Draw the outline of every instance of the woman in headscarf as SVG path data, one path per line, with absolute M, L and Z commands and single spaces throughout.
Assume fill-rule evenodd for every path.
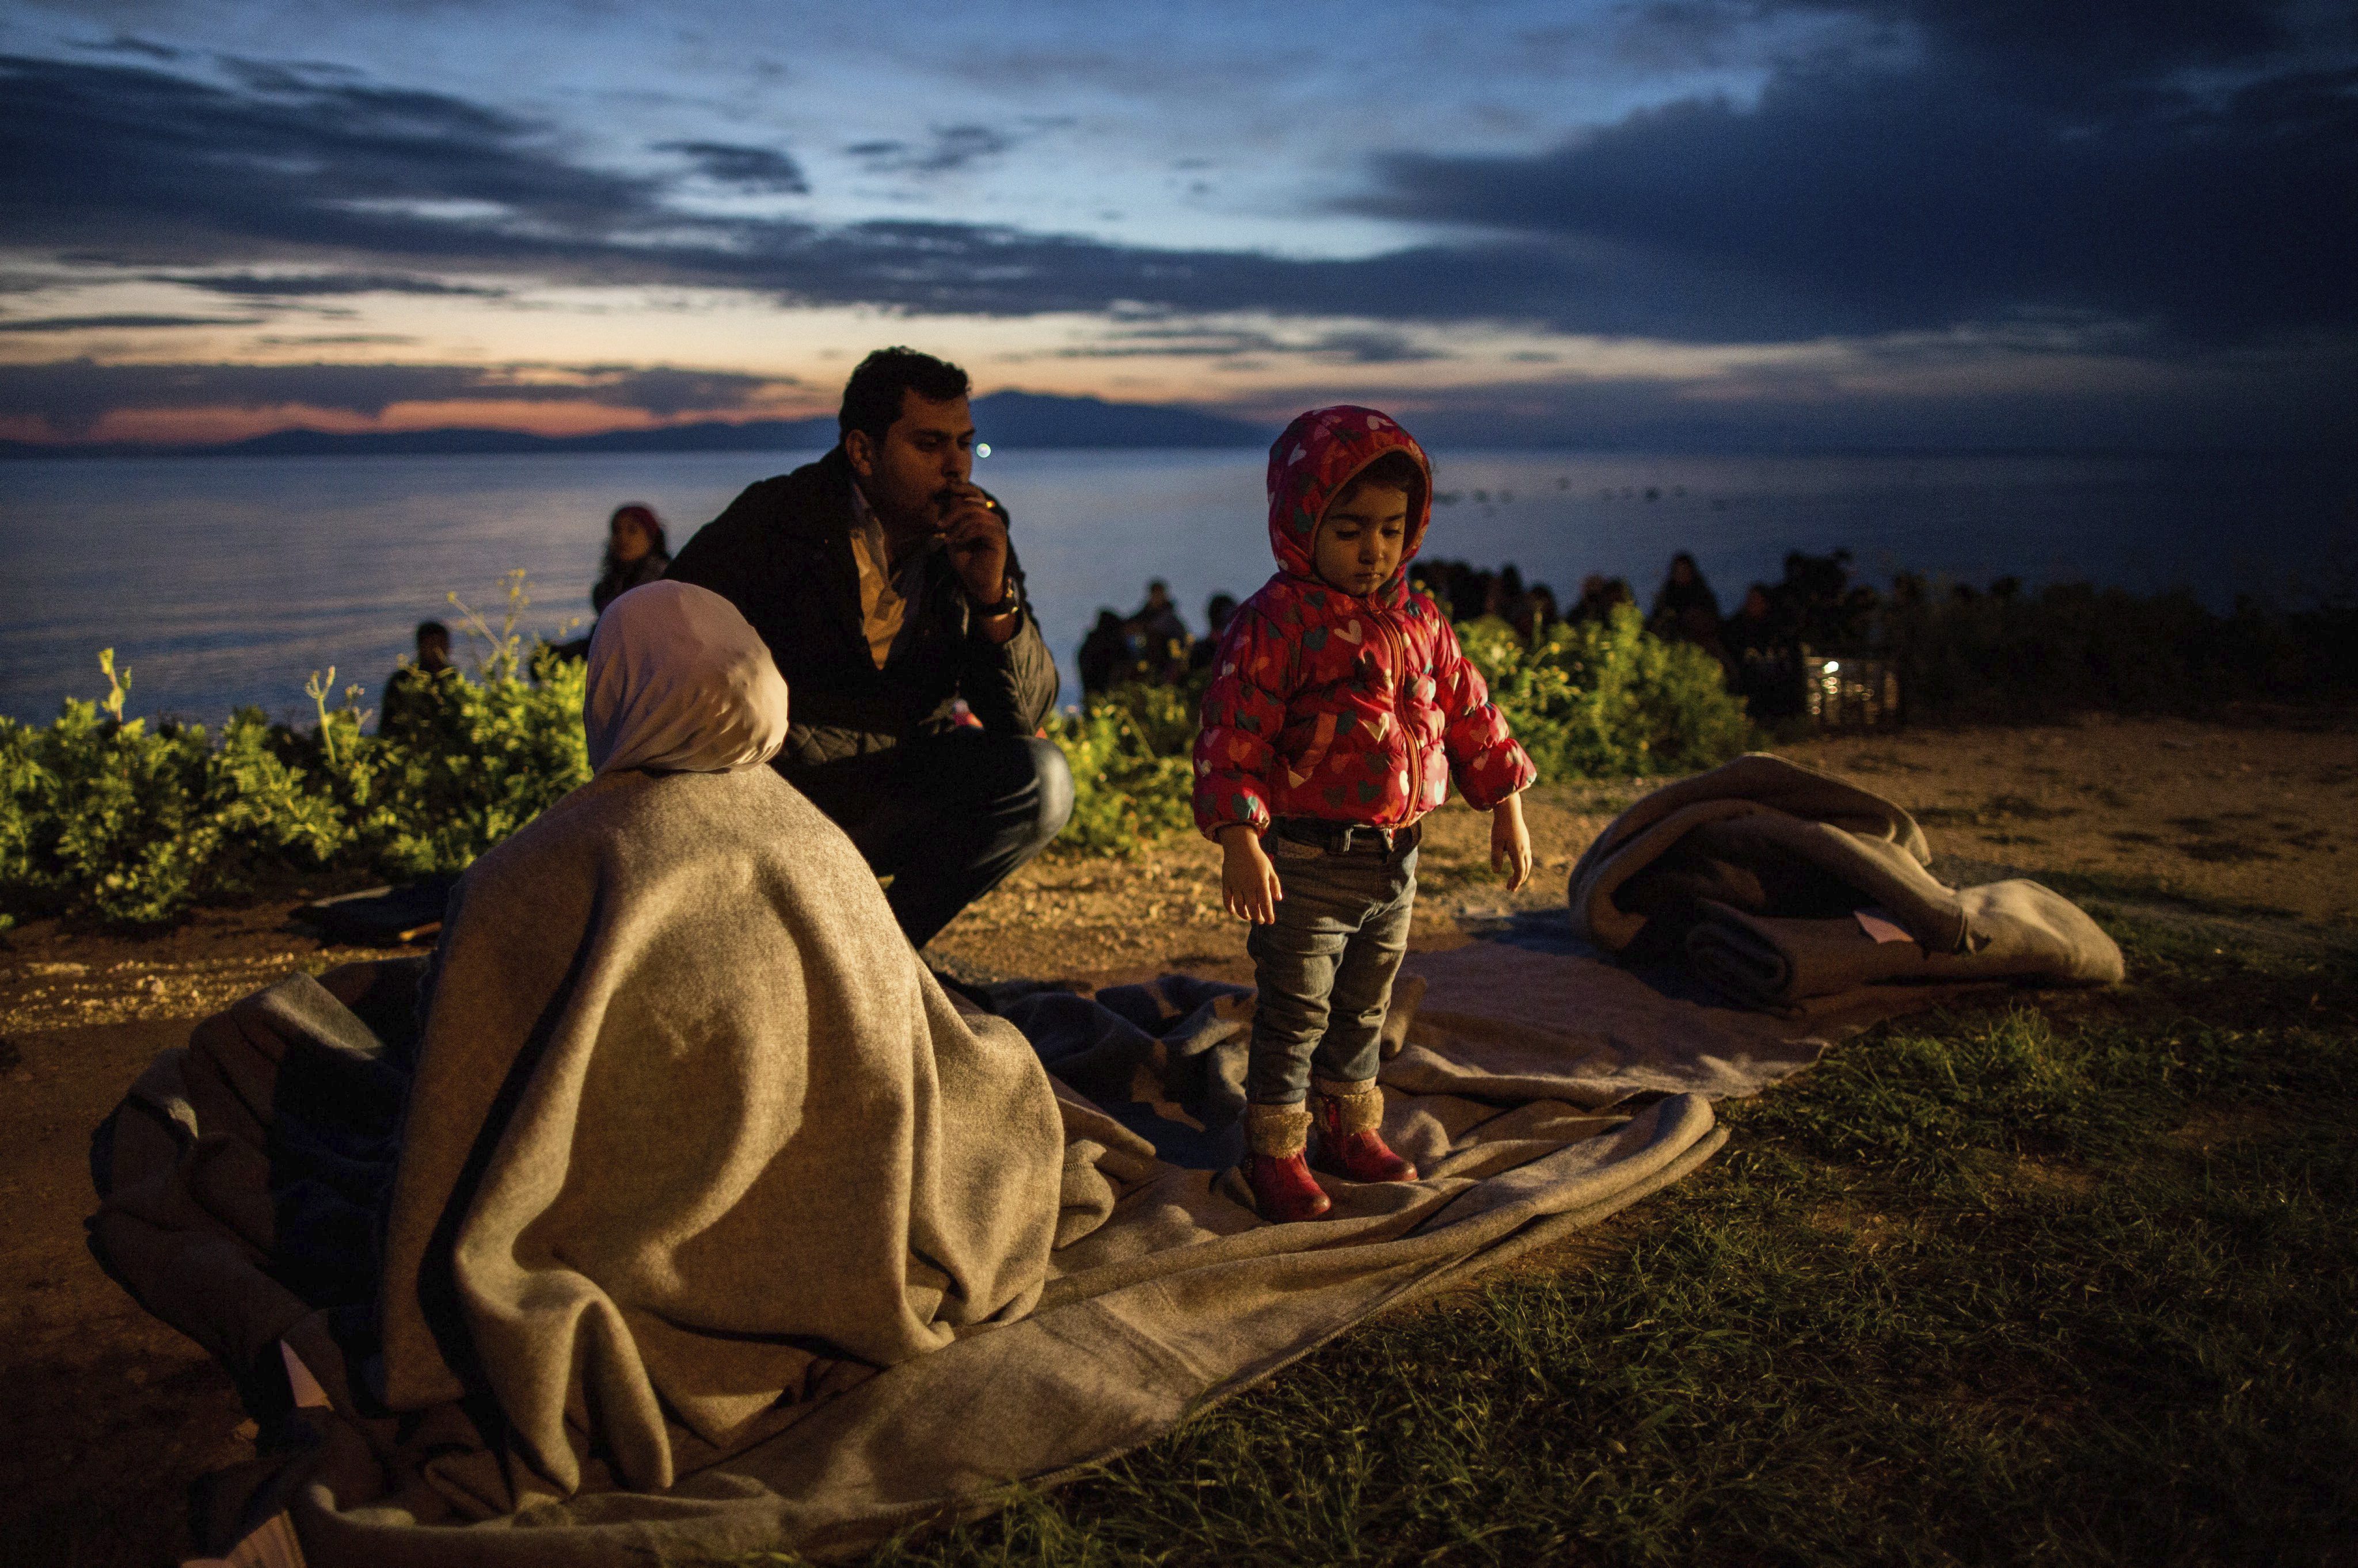
M 578 1489 L 592 1460 L 634 1488 L 670 1486 L 684 1442 L 700 1459 L 743 1446 L 792 1418 L 797 1401 L 948 1343 L 967 1328 L 1026 1314 L 1041 1291 L 1057 1217 L 1063 1134 L 1048 1079 L 1023 1039 L 998 1019 L 963 1020 L 902 936 L 875 879 L 844 834 L 765 764 L 785 736 L 788 694 L 763 643 L 725 599 L 692 585 L 659 582 L 621 595 L 600 621 L 590 649 L 585 725 L 594 778 L 475 863 L 455 890 L 433 966 L 386 1233 L 381 1306 L 385 1403 L 409 1412 L 488 1393 L 504 1419 L 506 1454 L 553 1496 Z

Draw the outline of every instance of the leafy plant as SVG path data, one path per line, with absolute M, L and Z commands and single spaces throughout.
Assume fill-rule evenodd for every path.
M 122 927 L 166 923 L 197 902 L 236 891 L 261 870 L 368 873 L 403 878 L 460 870 L 590 776 L 581 719 L 584 670 L 542 647 L 525 655 L 514 622 L 528 601 L 520 575 L 509 580 L 509 615 L 473 681 L 455 671 L 432 682 L 410 722 L 395 735 L 368 735 L 360 687 L 348 685 L 333 708 L 334 668 L 306 683 L 319 719 L 308 730 L 268 722 L 258 709 L 239 709 L 215 737 L 202 728 L 121 717 L 131 672 L 101 654 L 111 692 L 102 701 L 67 700 L 54 723 L 39 728 L 0 717 L 0 921 L 58 912 Z
M 317 719 L 305 730 L 270 722 L 255 708 L 234 712 L 219 731 L 122 717 L 131 673 L 103 654 L 110 695 L 100 702 L 70 700 L 48 728 L 0 719 L 0 920 L 58 912 L 123 926 L 167 922 L 197 902 L 234 892 L 265 871 L 406 878 L 458 871 L 590 776 L 580 714 L 586 670 L 519 630 L 532 599 L 519 572 L 503 579 L 504 612 L 496 623 L 451 596 L 481 647 L 473 676 L 453 670 L 417 684 L 393 733 L 370 734 L 360 686 L 337 687 L 334 666 L 306 682 Z M 1749 730 L 1707 655 L 1648 635 L 1630 610 L 1606 626 L 1562 627 L 1528 647 L 1500 621 L 1463 627 L 1464 643 L 1546 778 L 1654 773 L 1712 764 L 1743 745 Z M 1076 806 L 1058 849 L 1073 855 L 1129 854 L 1190 824 L 1191 753 L 1201 697 L 1201 677 L 1187 686 L 1127 685 L 1048 723 L 1074 773 Z
M 1753 735 L 1740 700 L 1726 690 L 1720 666 L 1708 654 L 1690 643 L 1664 641 L 1645 631 L 1637 608 L 1624 604 L 1605 622 L 1559 623 L 1528 644 L 1505 622 L 1490 617 L 1460 628 L 1461 644 L 1490 687 L 1491 696 L 1546 779 L 1653 775 L 1711 767 L 1742 751 Z
M 1133 854 L 1155 839 L 1185 827 L 1191 819 L 1189 756 L 1196 727 L 1196 694 L 1187 689 L 1141 684 L 1123 686 L 1091 700 L 1080 713 L 1052 717 L 1047 734 L 1064 751 L 1074 779 L 1076 795 L 1074 814 L 1056 843 L 1060 851 L 1076 855 Z

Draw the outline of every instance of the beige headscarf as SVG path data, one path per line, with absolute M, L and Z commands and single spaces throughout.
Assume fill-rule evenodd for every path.
M 589 651 L 584 714 L 590 760 L 597 774 L 633 769 L 719 773 L 763 765 L 778 752 L 787 734 L 788 691 L 763 643 L 730 601 L 705 588 L 660 580 L 615 598 L 600 618 Z

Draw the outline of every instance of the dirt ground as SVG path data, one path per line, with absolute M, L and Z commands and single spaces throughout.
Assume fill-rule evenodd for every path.
M 0 1532 L 10 1562 L 159 1565 L 189 1553 L 185 1501 L 194 1477 L 251 1454 L 251 1433 L 227 1381 L 195 1346 L 149 1317 L 99 1271 L 83 1245 L 81 1220 L 93 1204 L 86 1158 L 89 1133 L 157 1052 L 183 1041 L 192 1022 L 294 968 L 319 969 L 372 953 L 327 946 L 289 918 L 295 899 L 200 913 L 176 932 L 142 938 L 100 936 L 38 921 L 0 938 L 0 1202 L 11 1219 L 0 1241 Z M 1820 739 L 1783 748 L 1785 755 L 1853 777 L 1918 814 L 1952 880 L 1978 881 L 2003 869 L 2055 876 L 2118 901 L 2193 900 L 2282 923 L 2349 926 L 2358 911 L 2358 721 L 2221 725 L 2100 719 L 2049 729 L 1903 731 Z M 1216 849 L 1185 838 L 1129 860 L 1044 860 L 1026 869 L 961 917 L 933 946 L 938 962 L 978 977 L 1028 976 L 1107 984 L 1170 969 L 1249 979 L 1240 928 L 1218 911 Z M 1568 869 L 1599 828 L 1651 783 L 1611 781 L 1538 789 L 1529 808 L 1539 867 L 1531 886 L 1509 898 L 1487 867 L 1487 820 L 1455 805 L 1432 819 L 1422 858 L 1416 947 L 1454 946 L 1487 917 L 1560 903 Z

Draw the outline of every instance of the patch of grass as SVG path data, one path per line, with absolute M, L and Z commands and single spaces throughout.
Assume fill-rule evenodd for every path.
M 2070 871 L 2050 867 L 2038 870 L 2036 880 L 2076 902 L 2108 901 L 2158 906 L 2196 915 L 2232 918 L 2255 918 L 2288 921 L 2299 918 L 2289 911 L 2271 905 L 2192 894 L 2161 878 L 2142 874 L 2104 871 Z M 1953 870 L 1958 858 L 1950 856 L 1945 863 Z
M 1907 1020 L 1844 1044 L 1802 1078 L 1724 1112 L 1735 1136 L 1723 1160 L 1613 1223 L 1562 1272 L 1518 1271 L 1469 1296 L 1379 1321 L 1063 1492 L 1022 1494 L 991 1519 L 875 1552 L 874 1564 L 1432 1563 L 2358 1563 L 2358 951 L 2312 937 L 2229 950 L 2214 931 L 2175 918 L 2120 922 L 2134 985 Z

